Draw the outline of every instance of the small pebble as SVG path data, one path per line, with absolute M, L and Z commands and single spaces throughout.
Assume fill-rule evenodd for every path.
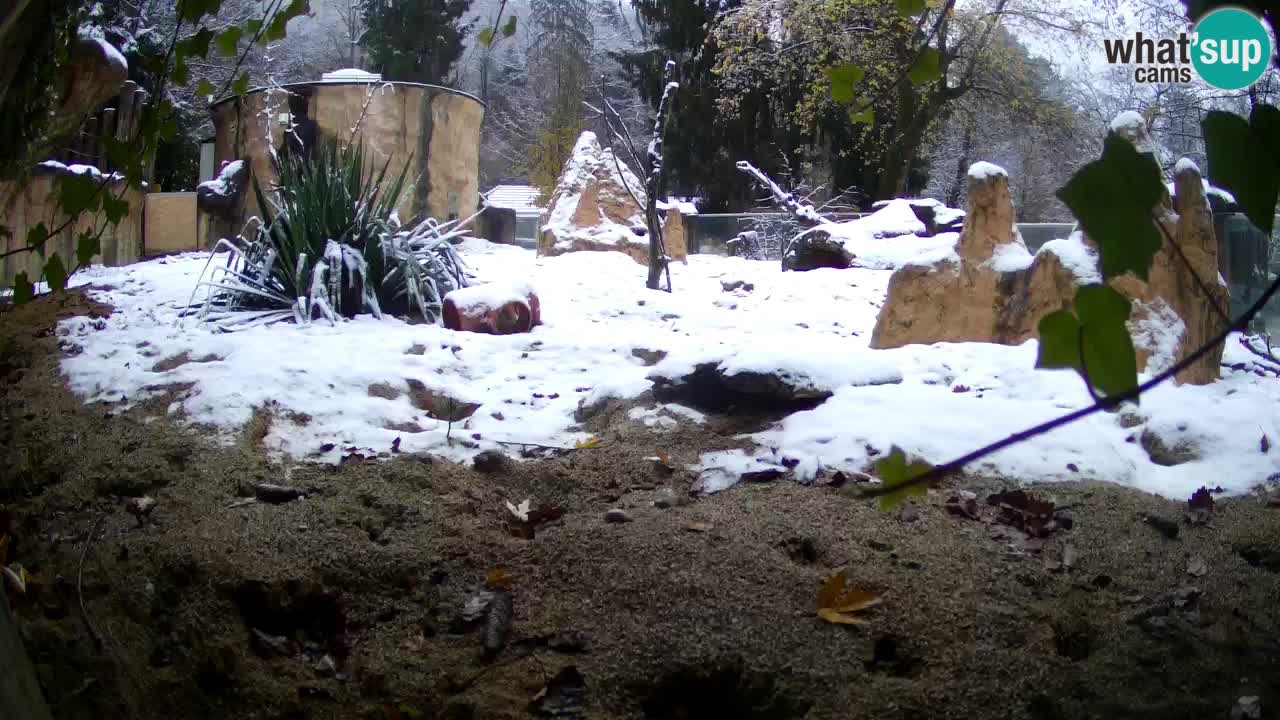
M 615 508 L 607 511 L 604 517 L 606 523 L 625 523 L 629 522 L 633 519 L 622 509 Z

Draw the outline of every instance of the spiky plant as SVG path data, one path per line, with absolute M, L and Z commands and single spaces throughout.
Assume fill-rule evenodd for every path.
M 404 191 L 408 162 L 396 177 L 388 177 L 389 160 L 379 169 L 367 169 L 363 147 L 326 142 L 314 148 L 309 157 L 290 157 L 275 163 L 279 179 L 270 199 L 255 178 L 252 184 L 263 216 L 252 241 L 237 244 L 222 240 L 218 246 L 233 249 L 227 265 L 196 286 L 209 289 L 200 316 L 217 321 L 223 328 L 291 319 L 304 324 L 319 316 L 332 321 L 362 313 L 407 315 L 416 312 L 429 322 L 438 319 L 442 298 L 449 290 L 466 286 L 466 272 L 450 241 L 462 234 L 468 220 L 440 224 L 429 218 L 407 230 L 401 226 L 395 210 Z

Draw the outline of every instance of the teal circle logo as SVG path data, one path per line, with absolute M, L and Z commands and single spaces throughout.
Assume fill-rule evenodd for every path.
M 1237 90 L 1245 88 L 1258 81 L 1269 65 L 1272 54 L 1271 38 L 1261 20 L 1250 12 L 1236 8 L 1224 8 L 1209 13 L 1196 25 L 1192 56 L 1193 65 L 1203 80 L 1213 86 L 1225 90 Z

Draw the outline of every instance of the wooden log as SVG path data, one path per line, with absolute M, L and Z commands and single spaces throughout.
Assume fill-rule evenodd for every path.
M 98 152 L 98 169 L 104 172 L 115 169 L 111 165 L 110 157 L 108 157 L 106 139 L 115 137 L 117 109 L 113 108 L 105 108 L 101 114 L 101 124 L 99 129 Z
M 4 669 L 0 674 L 0 714 L 11 720 L 51 720 L 51 714 L 43 695 L 30 660 L 23 647 L 18 629 L 12 617 L 5 593 L 0 590 L 0 668 Z
M 135 96 L 139 88 L 135 81 L 126 81 L 119 92 L 117 105 L 118 106 L 116 132 L 115 138 L 119 141 L 124 142 L 131 139 L 130 133 L 134 119 Z

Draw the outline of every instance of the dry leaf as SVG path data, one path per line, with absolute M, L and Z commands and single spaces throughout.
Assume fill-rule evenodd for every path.
M 714 523 L 704 522 L 693 522 L 685 526 L 685 529 L 689 531 L 703 533 L 711 531 L 714 527 Z
M 575 449 L 591 449 L 600 446 L 602 442 L 601 438 L 597 437 L 589 437 L 589 438 L 579 441 L 574 445 Z
M 0 574 L 3 574 L 4 580 L 18 595 L 25 594 L 29 577 L 24 569 L 21 565 L 16 564 L 5 567 L 0 567 Z
M 845 574 L 841 572 L 830 577 L 819 592 L 817 599 L 817 611 L 820 618 L 835 624 L 865 624 L 863 620 L 853 617 L 848 613 L 857 613 L 880 604 L 883 599 L 878 593 L 848 588 Z
M 492 590 L 510 590 L 514 580 L 512 576 L 506 568 L 498 565 L 486 574 L 485 586 Z

